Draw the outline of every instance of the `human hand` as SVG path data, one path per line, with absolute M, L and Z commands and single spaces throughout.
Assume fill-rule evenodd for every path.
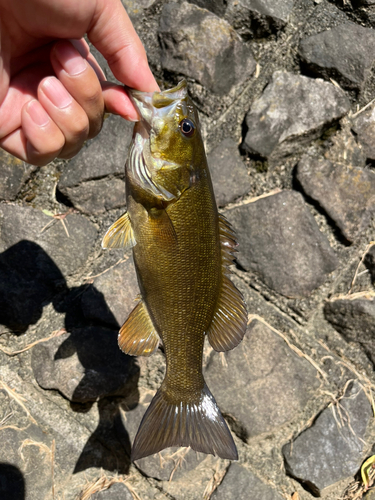
M 145 51 L 122 5 L 119 0 L 0 0 L 0 147 L 28 163 L 44 165 L 56 158 L 71 158 L 80 150 L 85 140 L 95 136 L 101 129 L 104 111 L 118 114 L 129 120 L 137 120 L 138 116 L 124 88 L 105 81 L 105 77 L 82 37 L 86 34 L 94 46 L 103 54 L 116 78 L 127 86 L 145 91 L 159 90 L 148 65 Z

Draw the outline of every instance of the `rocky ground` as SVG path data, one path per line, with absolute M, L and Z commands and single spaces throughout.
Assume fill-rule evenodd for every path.
M 359 476 L 361 464 L 375 452 L 374 390 L 375 336 L 375 73 L 375 2 L 371 0 L 193 0 L 189 3 L 158 0 L 123 0 L 146 48 L 152 69 L 163 89 L 186 77 L 191 95 L 199 110 L 218 204 L 237 232 L 240 245 L 233 279 L 248 303 L 249 329 L 240 347 L 221 355 L 205 346 L 205 378 L 230 426 L 239 451 L 239 462 L 233 463 L 183 449 L 166 451 L 130 464 L 130 446 L 145 409 L 163 377 L 165 364 L 161 350 L 149 359 L 132 359 L 117 349 L 117 330 L 133 307 L 138 288 L 131 256 L 120 251 L 101 251 L 100 242 L 106 230 L 125 210 L 124 164 L 133 126 L 113 115 L 105 120 L 102 133 L 70 162 L 57 161 L 39 170 L 0 152 L 0 499 L 5 500 L 148 500 L 232 500 L 309 500 L 317 496 L 328 500 L 374 498 L 372 490 L 366 493 Z M 113 79 L 102 57 L 98 56 L 109 79 Z

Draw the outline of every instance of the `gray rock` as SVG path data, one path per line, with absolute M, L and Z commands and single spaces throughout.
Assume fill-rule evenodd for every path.
M 353 242 L 358 234 L 368 225 L 375 210 L 375 174 L 371 170 L 354 167 L 340 163 L 335 163 L 322 158 L 305 155 L 298 164 L 297 173 L 297 178 L 306 194 L 318 202 L 319 204 L 337 225 L 346 239 Z
M 365 445 L 363 440 L 368 422 L 372 415 L 371 406 L 359 382 L 355 381 L 350 383 L 343 398 L 335 404 L 328 407 L 319 415 L 312 426 L 298 436 L 293 442 L 284 446 L 283 451 L 287 472 L 301 482 L 316 496 L 320 496 L 325 488 L 341 480 L 356 474 L 363 458 L 363 450 Z
M 156 3 L 156 0 L 121 0 L 127 12 L 133 23 L 140 19 L 144 18 L 145 14 L 145 10 L 146 10 Z
M 334 28 L 314 35 L 302 40 L 299 49 L 300 56 L 310 69 L 326 78 L 335 78 L 343 87 L 360 89 L 369 76 L 375 59 L 375 31 L 370 28 L 365 28 L 359 25 L 352 23 L 345 23 Z
M 212 353 L 205 372 L 205 379 L 221 410 L 226 415 L 230 415 L 234 423 L 235 428 L 247 439 L 265 433 L 269 433 L 296 417 L 303 409 L 319 385 L 319 381 L 316 376 L 316 371 L 308 361 L 296 355 L 287 345 L 283 339 L 262 323 L 254 321 L 250 326 L 241 344 L 235 349 L 226 353 L 224 363 L 220 354 Z
M 141 459 L 136 462 L 137 467 L 146 475 L 162 481 L 169 481 L 172 477 L 175 481 L 182 477 L 186 473 L 194 469 L 205 459 L 206 455 L 202 453 L 198 453 L 189 448 L 174 448 L 165 449 L 158 453 Z M 129 436 L 130 442 L 133 443 L 135 437 L 143 416 L 152 398 L 149 394 L 131 411 L 121 411 L 121 421 Z
M 37 167 L 28 164 L 18 159 L 1 149 L 0 150 L 0 200 L 5 200 L 10 201 L 15 199 L 24 184 L 29 179 L 30 175 Z
M 375 106 L 371 106 L 371 107 L 365 110 L 358 115 L 353 119 L 353 123 L 352 127 L 353 131 L 357 134 L 357 139 L 364 149 L 367 158 L 371 160 L 375 160 Z
M 99 214 L 107 210 L 123 207 L 126 203 L 125 196 L 125 183 L 124 179 L 118 178 L 107 178 L 84 182 L 76 186 L 64 188 L 64 193 L 76 208 L 87 214 Z
M 371 274 L 372 281 L 375 282 L 375 246 L 372 246 L 367 253 L 365 257 L 364 262 Z
M 251 498 L 251 500 L 282 500 L 282 497 L 278 494 L 276 490 L 263 482 L 254 474 L 249 470 L 236 463 L 232 463 L 229 468 L 222 482 L 212 496 L 212 500 L 226 500 L 230 499 L 243 500 L 247 500 Z
M 232 87 L 244 82 L 254 72 L 256 65 L 251 49 L 242 40 L 226 21 L 205 10 L 186 2 L 179 4 L 172 2 L 164 5 L 160 20 L 159 33 L 162 49 L 162 55 L 161 64 L 164 69 L 193 78 L 213 92 L 222 95 L 228 93 Z
M 126 261 L 119 264 L 95 279 L 92 287 L 90 287 L 83 293 L 81 301 L 83 311 L 86 318 L 92 320 L 97 320 L 107 323 L 116 327 L 123 324 L 136 304 L 135 299 L 139 293 L 139 289 L 135 271 L 133 259 L 129 257 Z
M 277 71 L 259 99 L 255 101 L 246 117 L 246 122 L 248 129 L 243 146 L 250 153 L 256 154 L 266 158 L 289 154 L 319 136 L 325 128 L 345 115 L 349 110 L 350 105 L 348 99 L 343 91 L 332 84 L 318 79 L 313 79 L 285 72 Z
M 218 16 L 220 16 L 224 15 L 226 9 L 227 1 L 228 0 L 189 0 L 189 4 L 190 3 L 194 4 L 203 9 L 209 10 Z
M 259 199 L 251 203 L 225 211 L 226 215 L 236 231 L 239 243 L 239 252 L 237 259 L 244 268 L 252 271 L 259 275 L 265 284 L 277 292 L 289 297 L 301 297 L 308 296 L 312 291 L 323 283 L 327 275 L 337 267 L 338 263 L 335 255 L 326 238 L 319 230 L 314 218 L 307 208 L 301 195 L 293 191 L 283 191 L 276 194 Z
M 69 196 L 68 188 L 72 188 L 79 185 L 80 183 L 112 175 L 124 177 L 124 168 L 127 156 L 127 150 L 131 140 L 133 127 L 132 123 L 128 122 L 119 116 L 112 115 L 104 121 L 102 132 L 97 137 L 88 142 L 78 155 L 71 160 L 63 171 L 58 184 L 58 189 L 67 196 Z
M 94 225 L 83 216 L 76 214 L 67 215 L 64 220 L 69 234 L 69 238 L 61 222 L 45 214 L 41 211 L 32 208 L 8 205 L 0 205 L 0 252 L 10 249 L 14 245 L 27 240 L 40 246 L 58 268 L 59 274 L 70 275 L 86 262 L 97 236 L 97 231 Z
M 6 500 L 50 500 L 52 496 L 52 475 L 51 473 L 52 441 L 51 437 L 46 435 L 39 426 L 30 423 L 25 430 L 13 425 L 13 428 L 5 426 L 0 431 L 1 453 L 0 472 L 0 499 Z
M 234 201 L 237 198 L 246 194 L 250 189 L 250 180 L 245 166 L 240 157 L 237 144 L 230 138 L 225 138 L 207 157 L 211 175 L 216 199 L 218 206 L 223 206 Z
M 59 391 L 72 402 L 81 402 L 94 401 L 105 396 L 126 394 L 132 379 L 138 374 L 138 369 L 134 366 L 133 359 L 121 352 L 117 343 L 118 332 L 100 327 L 89 327 L 74 330 L 70 333 L 64 334 L 34 347 L 32 353 L 32 367 L 35 378 L 40 386 L 45 389 L 54 389 Z
M 120 482 L 115 482 L 117 483 L 112 484 L 108 489 L 95 493 L 91 496 L 91 500 L 133 500 L 133 497 L 129 490 L 125 484 Z
M 325 317 L 339 333 L 343 335 L 346 340 L 360 344 L 371 360 L 375 365 L 375 298 L 367 297 L 353 299 L 340 299 L 331 301 L 327 301 L 324 307 L 324 313 Z

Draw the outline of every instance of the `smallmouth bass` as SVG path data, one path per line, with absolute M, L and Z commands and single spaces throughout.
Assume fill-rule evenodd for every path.
M 132 460 L 136 460 L 172 446 L 189 446 L 194 450 L 233 460 L 238 458 L 236 446 L 217 405 L 204 380 L 202 373 L 202 359 L 205 334 L 214 349 L 218 351 L 230 350 L 239 344 L 245 334 L 247 321 L 246 307 L 241 294 L 229 279 L 229 270 L 237 244 L 229 222 L 218 213 L 200 131 L 198 113 L 187 92 L 187 84 L 182 80 L 175 88 L 160 92 L 147 93 L 129 89 L 130 95 L 141 116 L 141 121 L 136 123 L 125 169 L 127 212 L 109 228 L 103 240 L 103 248 L 132 248 L 141 295 L 140 300 L 119 332 L 119 346 L 126 354 L 149 356 L 156 351 L 161 340 L 164 346 L 166 361 L 166 376 L 143 417 L 132 447 Z

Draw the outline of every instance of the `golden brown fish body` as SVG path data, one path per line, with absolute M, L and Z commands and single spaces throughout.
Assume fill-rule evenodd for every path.
M 133 246 L 133 252 L 142 298 L 120 331 L 119 344 L 126 354 L 149 355 L 155 351 L 161 338 L 164 345 L 167 367 L 165 379 L 142 420 L 132 451 L 133 461 L 170 446 L 189 446 L 198 451 L 216 454 L 224 458 L 237 459 L 237 451 L 229 431 L 213 397 L 206 386 L 202 373 L 202 356 L 205 333 L 214 348 L 221 351 L 233 348 L 242 340 L 246 327 L 246 311 L 242 297 L 227 276 L 232 252 L 235 246 L 234 235 L 228 223 L 217 210 L 199 126 L 198 115 L 187 93 L 185 81 L 175 88 L 164 92 L 150 94 L 130 91 L 143 119 L 135 128 L 126 168 L 127 196 L 127 214 L 111 227 L 104 239 L 104 246 Z

